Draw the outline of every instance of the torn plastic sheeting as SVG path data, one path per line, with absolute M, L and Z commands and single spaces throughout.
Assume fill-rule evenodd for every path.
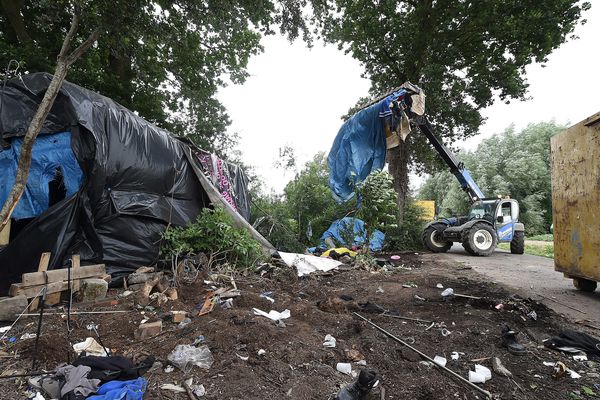
M 87 355 L 104 357 L 108 356 L 105 349 L 92 337 L 87 337 L 85 341 L 73 344 L 73 350 L 78 354 L 85 352 Z
M 327 238 L 332 238 L 340 244 L 348 246 L 362 246 L 367 242 L 365 224 L 361 219 L 350 217 L 344 217 L 333 222 L 327 230 L 322 235 L 320 239 L 321 242 L 319 247 L 325 249 L 329 247 L 324 243 Z M 379 230 L 375 230 L 371 234 L 369 245 L 370 251 L 380 251 L 383 247 L 385 238 L 385 234 Z M 352 229 L 353 235 L 353 243 L 346 243 L 344 232 L 350 231 L 348 230 Z
M 57 189 L 65 191 L 65 196 L 69 197 L 79 190 L 83 179 L 83 174 L 71 147 L 71 132 L 63 132 L 54 134 L 38 136 L 33 146 L 31 164 L 26 189 L 23 194 L 12 214 L 12 218 L 19 219 L 36 217 L 48 209 L 51 201 L 50 184 L 54 179 L 60 185 Z M 4 204 L 15 183 L 16 172 L 23 139 L 19 138 L 6 139 L 11 144 L 9 149 L 0 149 L 0 168 L 3 172 L 0 176 L 0 204 Z
M 347 201 L 354 196 L 353 185 L 364 180 L 374 170 L 381 170 L 385 164 L 386 154 L 386 137 L 384 127 L 384 119 L 391 116 L 390 104 L 392 100 L 404 95 L 406 91 L 402 89 L 376 103 L 359 111 L 344 122 L 338 132 L 328 156 L 329 174 L 329 184 L 335 199 L 339 202 Z
M 326 258 L 319 257 L 311 255 L 307 255 L 295 253 L 278 252 L 281 258 L 288 266 L 297 268 L 297 274 L 299 277 L 307 275 L 317 271 L 321 271 L 326 272 L 338 268 L 342 263 L 338 261 Z
M 268 313 L 256 308 L 252 308 L 255 315 L 263 316 L 270 319 L 274 321 L 278 321 L 284 319 L 290 318 L 291 314 L 289 310 L 287 309 L 281 312 L 278 312 L 274 310 L 272 310 Z

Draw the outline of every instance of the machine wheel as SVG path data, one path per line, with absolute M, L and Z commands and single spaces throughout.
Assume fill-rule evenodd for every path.
M 476 223 L 465 233 L 464 237 L 463 246 L 469 254 L 477 256 L 488 256 L 492 254 L 496 247 L 497 243 L 497 237 L 496 233 L 492 227 L 485 223 Z
M 452 247 L 452 242 L 447 241 L 443 239 L 442 234 L 445 225 L 440 223 L 441 224 L 434 224 L 429 226 L 423 231 L 422 236 L 422 241 L 425 247 L 429 250 L 436 253 L 446 252 Z
M 597 287 L 597 282 L 595 281 L 590 280 L 582 278 L 573 278 L 573 284 L 575 288 L 584 292 L 590 292 L 588 293 L 594 292 Z
M 524 254 L 525 244 L 525 239 L 524 232 L 522 231 L 515 231 L 514 234 L 513 238 L 510 243 L 510 250 L 512 254 Z

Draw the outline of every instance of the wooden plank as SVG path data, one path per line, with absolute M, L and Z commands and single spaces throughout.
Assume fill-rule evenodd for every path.
M 74 271 L 74 270 L 80 268 L 80 256 L 79 254 L 75 254 L 71 256 L 72 276 Z M 72 292 L 78 292 L 80 288 L 80 281 L 75 279 L 72 283 Z
M 23 287 L 22 284 L 12 284 L 9 290 L 9 295 L 12 296 L 24 295 L 28 298 L 32 298 L 39 294 L 44 285 L 31 286 L 27 287 Z M 68 283 L 65 281 L 50 283 L 47 286 L 47 294 L 59 292 L 63 291 L 68 289 Z
M 71 269 L 71 277 L 73 280 L 91 277 L 101 276 L 105 275 L 105 264 L 96 264 L 98 265 L 93 265 L 74 268 Z M 26 273 L 22 275 L 22 286 L 26 287 L 45 284 L 46 282 L 45 277 L 43 272 L 34 272 L 32 273 Z M 46 273 L 48 277 L 48 283 L 63 281 L 68 280 L 68 269 L 65 268 L 47 271 Z
M 48 267 L 50 259 L 51 253 L 49 252 L 46 252 L 42 253 L 38 267 L 38 272 L 43 277 L 41 278 L 45 280 L 41 283 L 46 283 L 44 274 Z M 29 312 L 37 309 L 39 305 L 39 297 L 34 299 L 29 308 Z M 36 295 L 32 296 L 33 297 Z
M 46 296 L 45 305 L 50 306 L 51 306 L 55 305 L 59 303 L 61 299 L 61 296 L 62 292 L 54 292 L 56 293 L 51 293 Z
M 9 219 L 4 227 L 0 233 L 0 246 L 4 246 L 9 244 L 11 225 L 11 220 Z

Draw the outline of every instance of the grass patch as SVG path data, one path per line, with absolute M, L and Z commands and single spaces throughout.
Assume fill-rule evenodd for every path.
M 543 234 L 541 235 L 537 235 L 529 237 L 526 237 L 526 240 L 542 241 L 551 242 L 553 241 L 553 234 Z
M 525 244 L 525 254 L 540 256 L 549 258 L 553 258 L 554 254 L 554 248 L 553 244 L 541 245 L 537 245 Z M 499 243 L 498 248 L 506 250 L 510 250 L 510 243 Z

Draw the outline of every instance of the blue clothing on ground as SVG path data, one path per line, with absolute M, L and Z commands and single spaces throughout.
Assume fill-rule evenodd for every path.
M 123 381 L 113 380 L 115 381 L 110 381 L 101 385 L 97 393 L 87 398 L 89 400 L 142 400 L 147 386 L 147 380 L 141 377 L 134 380 Z

